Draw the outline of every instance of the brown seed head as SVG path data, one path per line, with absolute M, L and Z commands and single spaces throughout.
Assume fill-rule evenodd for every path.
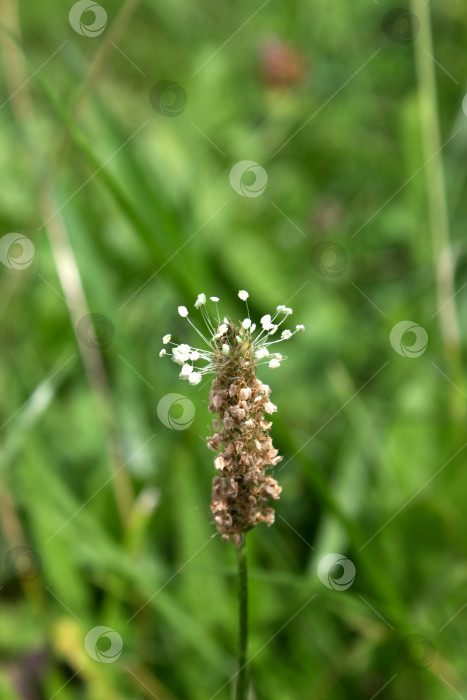
M 209 398 L 209 411 L 219 416 L 213 423 L 214 433 L 207 440 L 209 448 L 220 451 L 213 462 L 218 473 L 213 482 L 211 509 L 215 523 L 224 540 L 230 540 L 239 545 L 243 534 L 261 522 L 271 525 L 274 521 L 274 511 L 268 504 L 270 498 L 278 499 L 282 489 L 276 480 L 266 473 L 282 459 L 273 445 L 269 432 L 272 424 L 265 419 L 266 414 L 272 414 L 276 409 L 269 399 L 270 389 L 257 378 L 255 358 L 250 336 L 230 320 L 226 323 L 227 329 L 214 342 L 213 364 L 216 371 Z

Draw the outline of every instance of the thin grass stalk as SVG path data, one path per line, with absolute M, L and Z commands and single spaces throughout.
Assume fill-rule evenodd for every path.
M 248 692 L 248 586 L 247 552 L 246 543 L 246 533 L 237 549 L 238 573 L 239 622 L 239 640 L 238 663 L 238 670 L 236 694 L 236 700 L 247 700 Z
M 459 389 L 463 389 L 463 376 L 461 359 L 460 333 L 455 300 L 455 264 L 450 237 L 449 210 L 447 200 L 439 117 L 434 56 L 431 25 L 430 6 L 425 0 L 411 0 L 411 9 L 420 22 L 420 32 L 414 44 L 423 150 L 426 163 L 426 178 L 429 215 L 435 269 L 437 297 L 436 302 L 444 353 L 447 372 L 454 385 L 451 389 L 451 407 L 455 418 L 460 422 L 465 414 L 465 406 Z

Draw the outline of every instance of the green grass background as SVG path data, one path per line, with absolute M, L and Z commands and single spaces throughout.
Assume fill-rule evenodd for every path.
M 308 328 L 287 345 L 288 359 L 277 372 L 259 371 L 279 408 L 271 434 L 287 466 L 277 474 L 283 489 L 274 527 L 259 527 L 249 535 L 252 699 L 328 700 L 417 697 L 434 700 L 466 696 L 466 624 L 465 393 L 461 346 L 466 324 L 466 116 L 463 112 L 467 7 L 459 0 L 411 5 L 420 26 L 414 42 L 394 43 L 382 30 L 383 19 L 395 6 L 386 0 L 238 3 L 105 0 L 108 28 L 96 38 L 81 37 L 68 24 L 70 2 L 1 0 L 1 68 L 0 233 L 21 232 L 35 243 L 34 263 L 20 271 L 0 265 L 1 364 L 0 435 L 0 696 L 8 700 L 143 700 L 232 698 L 237 634 L 234 549 L 217 538 L 208 512 L 214 455 L 206 448 L 208 383 L 192 388 L 178 380 L 177 366 L 158 357 L 162 335 L 171 331 L 180 342 L 194 342 L 194 335 L 175 310 L 180 303 L 191 307 L 199 292 L 220 296 L 224 312 L 243 318 L 238 289 L 249 289 L 252 313 L 259 317 L 285 302 L 294 307 L 293 320 Z M 299 83 L 275 88 L 265 77 L 260 48 L 275 36 L 299 52 L 305 70 Z M 240 197 L 229 184 L 229 170 L 239 160 L 255 160 L 268 172 L 268 187 L 258 198 Z M 317 577 L 318 560 L 330 551 L 340 553 L 356 564 L 355 583 L 344 591 L 330 590 Z M 171 391 L 186 395 L 196 406 L 195 422 L 186 430 L 170 430 L 157 419 L 157 403 Z M 100 663 L 85 653 L 84 636 L 97 624 L 113 628 L 123 639 L 123 652 L 115 663 Z M 396 354 L 388 339 L 392 327 L 405 319 L 421 325 L 429 333 L 427 350 L 415 359 Z M 150 90 L 160 80 L 172 80 L 183 87 L 188 102 L 179 117 L 162 116 L 149 105 Z M 76 326 L 89 313 L 101 314 L 102 347 L 89 348 Z M 346 268 L 336 277 L 323 272 L 322 241 L 335 243 Z M 407 650 L 408 634 L 423 639 Z

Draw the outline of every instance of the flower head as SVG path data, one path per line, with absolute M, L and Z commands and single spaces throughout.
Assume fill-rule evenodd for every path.
M 200 383 L 204 375 L 214 374 L 209 400 L 209 411 L 219 416 L 213 420 L 213 434 L 208 437 L 208 446 L 218 453 L 213 462 L 217 473 L 213 481 L 211 508 L 214 521 L 223 538 L 239 544 L 244 533 L 261 522 L 274 523 L 274 511 L 268 504 L 270 498 L 278 499 L 282 488 L 268 473 L 281 459 L 273 445 L 269 433 L 272 423 L 266 419 L 266 415 L 271 415 L 278 409 L 270 400 L 270 388 L 257 378 L 257 367 L 267 363 L 270 369 L 278 369 L 285 358 L 279 353 L 270 353 L 269 346 L 288 340 L 296 333 L 305 329 L 297 325 L 295 331 L 284 330 L 279 338 L 271 340 L 272 335 L 292 312 L 288 307 L 278 306 L 274 318 L 269 314 L 262 317 L 260 328 L 256 334 L 256 326 L 249 318 L 237 323 L 227 318 L 221 319 L 216 310 L 217 320 L 208 313 L 206 294 L 199 294 L 194 306 L 200 311 L 207 329 L 201 330 L 189 319 L 187 307 L 179 306 L 178 311 L 193 327 L 204 342 L 204 348 L 194 348 L 189 345 L 172 343 L 169 333 L 162 341 L 173 346 L 171 353 L 163 352 L 181 366 L 180 377 L 194 387 Z M 246 303 L 249 295 L 244 289 L 237 295 Z M 218 297 L 209 297 L 216 305 Z

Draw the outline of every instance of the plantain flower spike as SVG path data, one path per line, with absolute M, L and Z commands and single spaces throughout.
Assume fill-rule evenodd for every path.
M 206 344 L 202 349 L 172 342 L 170 333 L 163 337 L 163 344 L 172 346 L 171 352 L 164 347 L 159 355 L 170 357 L 181 366 L 180 378 L 193 386 L 200 383 L 204 375 L 214 375 L 209 398 L 209 411 L 217 416 L 213 421 L 213 434 L 207 438 L 208 447 L 217 453 L 213 463 L 217 473 L 213 480 L 211 510 L 215 524 L 223 539 L 239 545 L 245 533 L 263 521 L 269 525 L 274 524 L 274 511 L 269 504 L 271 499 L 278 500 L 282 489 L 272 475 L 273 468 L 281 460 L 269 434 L 272 424 L 266 419 L 278 409 L 270 400 L 270 388 L 257 378 L 257 367 L 266 364 L 272 369 L 277 369 L 286 357 L 279 353 L 270 351 L 271 346 L 287 341 L 296 333 L 306 330 L 303 325 L 297 325 L 294 330 L 285 329 L 280 332 L 279 328 L 294 311 L 283 305 L 277 307 L 274 317 L 268 314 L 262 317 L 258 328 L 251 320 L 248 308 L 248 292 L 240 289 L 238 296 L 246 305 L 248 316 L 237 325 L 230 318 L 221 320 L 218 310 L 219 297 L 209 297 L 216 308 L 214 319 L 207 309 L 206 294 L 199 294 L 194 306 L 201 313 L 207 329 L 202 333 L 190 319 L 186 306 L 178 306 L 179 315 L 187 320 Z

